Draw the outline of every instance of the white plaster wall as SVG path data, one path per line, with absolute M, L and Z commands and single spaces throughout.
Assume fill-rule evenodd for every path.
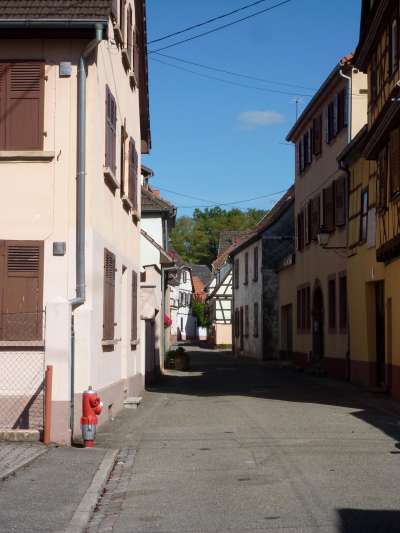
M 163 246 L 163 224 L 161 216 L 149 216 L 147 213 L 146 216 L 142 218 L 141 222 L 141 226 L 143 230 L 147 233 L 161 246 Z
M 180 285 L 172 287 L 170 294 L 171 310 L 171 318 L 172 322 L 171 329 L 171 333 L 174 337 L 180 333 L 183 340 L 196 337 L 196 321 L 192 313 L 190 305 L 181 305 L 179 294 L 184 293 L 188 295 L 192 295 L 193 289 L 190 269 L 188 268 L 180 272 Z M 186 272 L 186 281 L 184 281 L 184 272 Z
M 239 259 L 239 288 L 235 289 L 235 280 L 233 281 L 234 289 L 234 309 L 239 309 L 243 306 L 243 317 L 245 317 L 244 310 L 245 306 L 248 305 L 249 311 L 249 332 L 247 338 L 244 334 L 243 345 L 243 350 L 240 350 L 240 337 L 234 337 L 235 351 L 243 355 L 259 359 L 268 354 L 263 354 L 262 335 L 262 274 L 261 269 L 262 247 L 261 239 L 254 242 L 234 256 L 234 260 Z M 255 247 L 259 248 L 258 257 L 258 281 L 253 281 L 253 260 Z M 258 302 L 259 309 L 258 314 L 258 337 L 254 336 L 254 302 Z M 245 254 L 248 253 L 249 261 L 249 267 L 248 284 L 244 284 L 245 276 Z M 242 323 L 245 324 L 245 318 Z

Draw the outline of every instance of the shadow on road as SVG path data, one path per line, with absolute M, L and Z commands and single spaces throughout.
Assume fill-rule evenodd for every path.
M 398 533 L 400 529 L 400 511 L 388 510 L 341 509 L 340 509 L 339 508 L 338 513 L 340 519 L 340 523 L 338 531 L 341 533 Z
M 273 362 L 269 364 L 263 364 L 253 360 L 234 358 L 230 352 L 222 352 L 186 347 L 191 363 L 190 371 L 183 373 L 168 371 L 150 391 L 197 396 L 243 396 L 290 402 L 330 405 L 353 409 L 353 416 L 377 428 L 396 441 L 395 446 L 400 449 L 400 407 L 396 409 L 394 403 L 384 397 L 378 396 L 351 384 L 322 377 L 311 376 L 297 371 L 290 367 L 282 367 Z M 394 450 L 393 454 L 400 453 Z

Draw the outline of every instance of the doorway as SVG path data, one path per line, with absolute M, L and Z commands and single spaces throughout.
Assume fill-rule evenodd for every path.
M 151 385 L 154 379 L 155 374 L 156 362 L 155 337 L 155 321 L 152 319 L 146 319 L 145 322 L 145 383 L 146 387 Z
M 386 357 L 385 334 L 385 310 L 384 287 L 384 281 L 375 283 L 376 321 L 376 385 L 379 387 L 386 387 Z
M 243 307 L 241 307 L 240 310 L 240 350 L 243 351 L 244 345 L 244 316 Z
M 324 355 L 324 316 L 323 295 L 321 287 L 317 286 L 314 290 L 313 298 L 313 302 L 312 315 L 313 321 L 312 325 L 313 327 L 312 332 L 313 346 L 312 344 L 313 358 L 314 360 L 318 361 L 322 359 Z

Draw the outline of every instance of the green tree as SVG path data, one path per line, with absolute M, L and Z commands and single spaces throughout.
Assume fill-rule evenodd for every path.
M 254 209 L 248 209 L 246 212 L 236 208 L 228 210 L 224 210 L 219 207 L 214 207 L 203 210 L 196 209 L 191 217 L 180 217 L 177 221 L 176 226 L 171 235 L 172 245 L 185 261 L 195 264 L 205 264 L 210 265 L 217 255 L 220 233 L 224 230 L 244 230 L 253 228 L 258 221 L 265 215 L 265 211 Z

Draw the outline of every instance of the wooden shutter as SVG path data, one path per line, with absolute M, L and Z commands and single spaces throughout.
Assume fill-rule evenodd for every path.
M 390 192 L 391 196 L 392 196 L 400 191 L 400 129 L 397 128 L 391 131 L 390 138 Z
M 0 62 L 0 117 L 2 117 L 0 120 L 0 150 L 7 150 L 6 141 L 6 110 L 7 94 L 6 90 L 7 80 L 7 65 Z
M 313 240 L 317 240 L 319 230 L 320 226 L 320 197 L 319 195 L 312 199 L 311 214 L 311 239 Z
M 312 202 L 309 200 L 306 205 L 305 210 L 305 219 L 304 223 L 305 227 L 305 243 L 306 245 L 310 244 L 311 240 L 311 230 L 312 210 Z
M 245 255 L 245 275 L 244 284 L 248 284 L 248 262 L 249 264 L 248 257 L 248 252 L 246 252 Z
M 297 313 L 297 329 L 300 330 L 301 330 L 301 317 L 302 313 L 301 308 L 301 291 L 299 288 L 297 291 L 297 303 L 296 307 Z
M 249 309 L 248 305 L 245 305 L 245 336 L 248 337 L 249 333 Z
M 136 341 L 138 337 L 138 276 L 136 271 L 132 271 L 132 299 L 131 322 L 131 340 Z
M 106 249 L 104 251 L 104 290 L 103 313 L 103 340 L 114 340 L 114 329 L 115 299 L 115 255 Z
M 129 4 L 127 11 L 127 46 L 129 65 L 130 66 L 132 65 L 133 51 L 133 24 L 132 17 L 133 17 L 131 4 L 130 6 Z
M 5 150 L 42 150 L 44 133 L 44 62 L 18 62 L 9 64 L 6 68 L 6 76 L 3 69 L 3 84 L 6 78 L 6 99 L 4 113 L 5 119 Z
M 111 169 L 115 175 L 116 169 L 116 103 L 114 98 L 108 86 L 106 86 L 106 91 L 105 112 L 106 116 L 105 127 L 105 166 Z
M 254 249 L 254 267 L 253 280 L 256 281 L 258 280 L 258 247 L 257 245 Z
M 342 331 L 347 329 L 347 277 L 343 274 L 339 279 L 339 326 Z
M 258 302 L 255 302 L 254 304 L 254 308 L 253 327 L 253 333 L 254 337 L 258 337 L 259 333 L 259 306 Z
M 121 142 L 120 165 L 120 193 L 121 197 L 125 196 L 127 191 L 126 190 L 125 178 L 126 168 L 126 149 L 125 151 L 127 137 L 126 126 L 126 120 L 125 118 L 124 123 L 121 127 Z
M 295 146 L 295 150 L 296 166 L 296 175 L 299 175 L 301 171 L 300 166 L 300 142 L 297 142 Z
M 2 297 L 0 310 L 1 314 L 0 337 L 3 340 L 15 341 L 42 340 L 43 298 L 43 242 L 37 241 L 0 241 L 0 290 Z
M 345 183 L 345 176 L 337 179 L 334 183 L 335 193 L 335 220 L 336 226 L 341 226 L 345 225 L 346 221 L 346 215 L 345 208 L 346 204 L 345 199 L 345 194 L 346 190 Z
M 131 201 L 135 210 L 137 210 L 138 206 L 138 202 L 137 197 L 138 196 L 137 189 L 138 158 L 138 157 L 134 140 L 131 138 L 129 142 L 129 198 Z
M 320 115 L 320 116 L 314 119 L 313 122 L 313 151 L 314 155 L 318 155 L 321 153 L 322 149 L 322 115 Z
M 117 21 L 118 19 L 118 0 L 112 0 L 111 7 L 111 16 L 114 21 Z
M 120 10 L 119 23 L 122 36 L 122 45 L 124 48 L 125 40 L 125 12 L 126 0 L 120 0 Z
M 333 231 L 335 222 L 334 209 L 334 188 L 332 184 L 323 190 L 323 218 L 324 224 L 328 231 Z
M 302 251 L 304 248 L 304 212 L 303 210 L 298 213 L 297 218 L 297 245 L 298 251 Z
M 300 173 L 302 173 L 304 169 L 304 165 L 303 148 L 303 141 L 304 140 L 300 139 L 298 144 L 299 148 L 299 165 Z
M 305 290 L 306 292 L 306 307 L 305 311 L 306 315 L 306 330 L 310 331 L 311 327 L 311 291 L 310 286 L 307 286 Z
M 337 94 L 334 99 L 332 104 L 333 112 L 333 136 L 336 136 L 338 132 L 338 112 L 339 102 L 339 98 L 338 94 Z

